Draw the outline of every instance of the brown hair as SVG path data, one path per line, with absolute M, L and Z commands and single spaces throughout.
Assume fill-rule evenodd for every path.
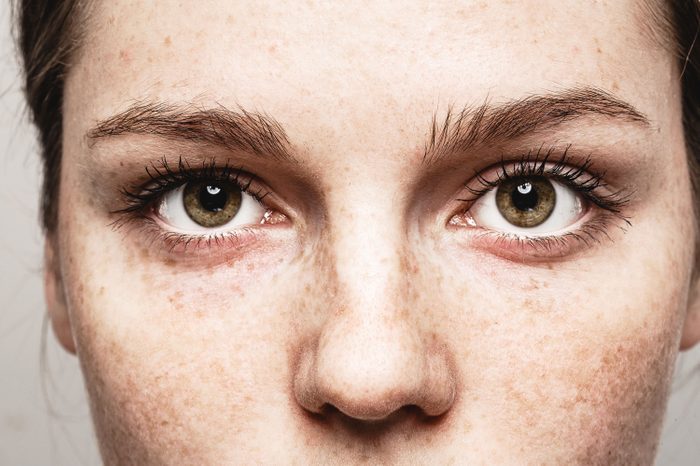
M 57 198 L 59 186 L 62 152 L 62 109 L 65 78 L 70 68 L 70 64 L 80 39 L 79 21 L 85 10 L 87 0 L 18 0 L 14 13 L 18 30 L 16 35 L 24 72 L 24 88 L 32 120 L 38 129 L 43 165 L 44 180 L 41 201 L 41 213 L 43 226 L 48 235 L 55 231 L 58 217 Z M 684 131 L 696 197 L 700 197 L 700 43 L 700 0 L 669 0 L 660 8 L 647 8 L 653 12 L 653 29 L 659 31 L 662 42 L 670 42 L 671 48 L 677 57 L 681 74 Z M 700 202 L 696 202 L 696 210 L 700 210 Z M 655 5 L 657 0 L 651 0 L 651 5 Z

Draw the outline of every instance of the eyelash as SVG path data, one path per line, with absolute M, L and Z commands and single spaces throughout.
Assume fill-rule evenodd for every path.
M 472 203 L 491 190 L 497 189 L 499 185 L 513 178 L 539 176 L 553 179 L 560 182 L 579 194 L 588 202 L 603 210 L 598 216 L 582 225 L 578 230 L 559 235 L 541 236 L 522 236 L 512 233 L 496 231 L 484 231 L 478 236 L 490 239 L 497 246 L 516 247 L 523 250 L 530 249 L 535 252 L 546 253 L 565 250 L 571 247 L 571 241 L 578 242 L 586 246 L 600 242 L 602 238 L 612 240 L 607 230 L 615 222 L 621 222 L 620 228 L 624 231 L 631 226 L 630 218 L 622 213 L 629 204 L 632 192 L 622 189 L 603 194 L 599 192 L 609 188 L 604 180 L 605 174 L 594 171 L 592 159 L 588 156 L 581 162 L 568 155 L 571 146 L 567 146 L 560 154 L 556 155 L 556 148 L 551 148 L 545 151 L 541 147 L 535 151 L 530 151 L 513 162 L 502 157 L 497 168 L 496 178 L 492 180 L 486 179 L 482 172 L 477 173 L 474 178 L 480 186 L 476 188 L 469 186 L 465 187 L 470 194 L 470 198 L 457 199 L 461 202 Z
M 111 212 L 121 217 L 111 224 L 114 228 L 119 229 L 128 224 L 133 224 L 135 220 L 145 223 L 145 231 L 151 235 L 151 241 L 162 240 L 171 252 L 180 246 L 184 251 L 191 248 L 221 246 L 225 242 L 231 245 L 238 245 L 245 241 L 244 236 L 255 235 L 255 228 L 240 227 L 235 230 L 223 233 L 203 235 L 188 234 L 163 230 L 152 217 L 157 202 L 168 192 L 188 183 L 207 181 L 232 183 L 266 207 L 265 198 L 271 193 L 255 183 L 256 179 L 252 174 L 246 172 L 240 167 L 234 167 L 228 161 L 222 166 L 217 165 L 216 160 L 202 162 L 201 167 L 195 168 L 184 158 L 180 157 L 176 166 L 171 165 L 165 158 L 144 168 L 149 179 L 145 186 L 121 189 L 121 194 L 126 207 Z
M 610 239 L 608 232 L 611 223 L 621 221 L 623 225 L 619 225 L 623 231 L 632 224 L 622 212 L 629 203 L 631 193 L 623 189 L 604 194 L 598 192 L 607 188 L 603 174 L 593 171 L 590 156 L 577 164 L 569 154 L 570 145 L 560 155 L 554 156 L 556 149 L 530 151 L 515 162 L 509 162 L 504 156 L 499 163 L 495 179 L 489 180 L 480 172 L 474 176 L 480 187 L 465 186 L 471 197 L 457 201 L 472 203 L 504 182 L 516 177 L 539 176 L 555 179 L 581 195 L 586 200 L 605 212 L 594 219 L 585 223 L 578 230 L 559 235 L 526 237 L 507 232 L 489 231 L 482 232 L 479 236 L 490 240 L 497 246 L 515 247 L 549 253 L 570 247 L 570 241 L 576 241 L 587 246 L 604 238 Z M 238 167 L 231 166 L 228 161 L 220 168 L 214 159 L 203 162 L 200 168 L 195 168 L 185 159 L 180 157 L 176 166 L 172 166 L 165 158 L 144 168 L 149 179 L 145 186 L 130 189 L 126 188 L 121 191 L 126 207 L 112 212 L 122 217 L 112 223 L 115 228 L 120 228 L 134 220 L 145 222 L 153 240 L 161 240 L 168 245 L 171 251 L 182 245 L 183 249 L 221 245 L 224 241 L 235 246 L 244 241 L 243 235 L 255 235 L 254 229 L 243 227 L 233 231 L 219 234 L 195 235 L 166 231 L 157 225 L 152 215 L 155 204 L 166 193 L 187 183 L 203 181 L 216 181 L 233 183 L 264 206 L 264 199 L 271 193 L 258 186 L 253 188 L 255 177 Z

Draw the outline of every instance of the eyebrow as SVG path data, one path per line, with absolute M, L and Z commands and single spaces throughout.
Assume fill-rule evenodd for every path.
M 516 138 L 538 130 L 548 129 L 582 117 L 602 117 L 649 126 L 649 120 L 630 104 L 601 89 L 593 87 L 578 87 L 555 93 L 531 95 L 495 106 L 488 102 L 476 107 L 467 106 L 457 113 L 451 105 L 440 122 L 435 111 L 422 157 L 424 164 L 433 164 L 449 153 L 464 153 L 477 146 Z M 129 134 L 155 135 L 167 138 L 208 143 L 234 150 L 245 151 L 261 157 L 281 161 L 297 162 L 292 153 L 290 141 L 281 124 L 268 115 L 243 109 L 231 110 L 221 105 L 211 108 L 203 108 L 188 104 L 137 102 L 125 110 L 97 123 L 87 134 L 89 140 L 94 141 L 103 138 Z
M 221 105 L 211 108 L 203 108 L 188 104 L 175 104 L 144 102 L 138 102 L 121 112 L 99 122 L 87 132 L 87 139 L 93 142 L 99 139 L 127 134 L 152 135 L 178 140 L 208 143 L 232 150 L 244 151 L 263 157 L 294 162 L 289 140 L 283 128 L 277 121 L 266 114 L 248 111 L 242 108 L 231 110 Z
M 426 165 L 434 163 L 450 153 L 464 153 L 477 146 L 484 145 L 498 141 L 511 140 L 539 130 L 549 129 L 576 119 L 586 117 L 602 117 L 647 126 L 651 125 L 646 116 L 628 103 L 601 89 L 593 87 L 577 87 L 556 93 L 532 95 L 495 106 L 488 102 L 476 107 L 467 107 L 456 113 L 451 105 L 444 118 L 438 122 L 437 111 L 434 115 L 428 139 L 425 145 L 423 161 Z

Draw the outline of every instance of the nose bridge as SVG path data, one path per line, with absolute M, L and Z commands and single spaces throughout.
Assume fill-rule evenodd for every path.
M 379 398 L 390 392 L 414 390 L 404 385 L 400 379 L 413 380 L 422 372 L 421 342 L 419 333 L 412 325 L 405 300 L 407 283 L 402 269 L 403 257 L 407 252 L 400 214 L 388 198 L 345 208 L 340 219 L 332 219 L 330 247 L 334 261 L 337 292 L 332 318 L 328 319 L 319 338 L 316 364 L 320 383 L 330 392 L 341 389 L 348 393 L 359 392 L 365 397 Z M 352 411 L 363 411 L 359 406 Z
M 337 285 L 345 299 L 357 305 L 357 310 L 363 309 L 367 312 L 376 307 L 391 307 L 399 305 L 397 301 L 402 297 L 405 286 L 403 273 L 401 269 L 402 259 L 408 252 L 405 246 L 405 231 L 400 210 L 389 199 L 365 194 L 369 200 L 365 202 L 345 203 L 339 212 L 330 214 L 328 241 L 327 246 L 333 259 L 334 275 L 338 281 Z M 393 306 L 386 300 L 394 300 Z

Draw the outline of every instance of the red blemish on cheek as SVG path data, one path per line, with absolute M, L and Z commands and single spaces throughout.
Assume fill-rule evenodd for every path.
M 130 62 L 132 58 L 131 53 L 127 50 L 122 49 L 119 53 L 119 57 L 121 61 L 128 63 Z

